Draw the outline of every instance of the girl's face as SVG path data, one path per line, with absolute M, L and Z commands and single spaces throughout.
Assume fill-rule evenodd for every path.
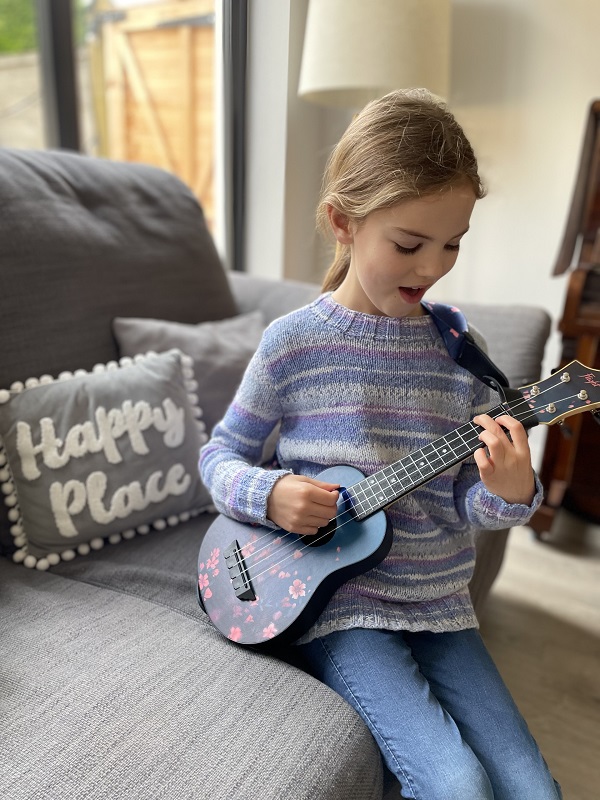
M 394 317 L 415 316 L 423 313 L 420 303 L 426 291 L 451 270 L 457 259 L 461 238 L 467 232 L 476 197 L 472 189 L 465 185 L 457 185 L 437 194 L 402 202 L 392 207 L 372 212 L 359 225 L 350 221 L 346 216 L 330 207 L 329 215 L 332 228 L 339 242 L 351 247 L 351 263 L 345 279 L 333 295 L 335 300 L 348 308 L 364 313 Z

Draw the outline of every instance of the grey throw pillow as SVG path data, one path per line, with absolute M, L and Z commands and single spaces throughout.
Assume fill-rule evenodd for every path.
M 210 498 L 199 477 L 197 466 L 199 449 L 207 439 L 197 398 L 190 359 L 174 349 L 161 355 L 153 354 L 97 366 L 90 372 L 64 373 L 56 380 L 46 375 L 0 391 L 0 485 L 7 506 L 16 549 L 14 561 L 42 569 L 102 547 L 106 541 L 113 543 L 153 529 L 161 530 L 210 507 Z
M 113 329 L 122 356 L 132 356 L 152 350 L 159 352 L 175 347 L 191 357 L 194 363 L 195 379 L 198 385 L 197 393 L 203 410 L 206 429 L 210 433 L 215 424 L 221 419 L 233 397 L 248 364 L 260 341 L 265 326 L 262 312 L 255 311 L 219 321 L 189 324 L 142 318 L 114 318 Z

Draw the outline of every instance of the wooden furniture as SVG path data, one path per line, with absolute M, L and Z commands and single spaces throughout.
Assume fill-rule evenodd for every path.
M 562 319 L 558 322 L 562 338 L 561 366 L 574 358 L 595 368 L 600 366 L 599 340 L 600 336 L 600 99 L 591 102 L 572 201 L 561 246 L 553 272 L 554 276 L 564 275 L 568 281 Z M 563 425 L 549 428 L 541 468 L 540 477 L 545 488 L 544 503 L 529 523 L 539 537 L 550 532 L 555 513 L 561 506 L 595 522 L 600 522 L 600 489 L 598 478 L 597 454 L 600 450 L 600 425 L 592 413 L 568 418 Z

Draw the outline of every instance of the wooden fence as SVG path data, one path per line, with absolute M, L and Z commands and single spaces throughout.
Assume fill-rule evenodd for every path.
M 99 153 L 115 159 L 151 163 L 173 172 L 189 185 L 202 204 L 209 224 L 213 221 L 214 101 L 214 0 L 172 0 L 127 9 L 112 8 L 109 2 L 97 2 L 91 19 L 95 34 L 91 42 L 92 81 Z

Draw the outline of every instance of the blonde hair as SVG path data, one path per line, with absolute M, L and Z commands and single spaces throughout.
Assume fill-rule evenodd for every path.
M 324 234 L 331 234 L 328 213 L 329 206 L 344 214 L 352 223 L 359 224 L 373 211 L 390 207 L 400 202 L 439 192 L 461 183 L 470 184 L 477 199 L 485 195 L 473 150 L 463 130 L 445 104 L 426 90 L 413 89 L 392 92 L 368 104 L 353 120 L 331 153 L 324 174 L 317 212 L 317 227 Z M 338 244 L 334 259 L 323 281 L 323 292 L 337 289 L 346 275 L 350 262 L 350 247 Z

